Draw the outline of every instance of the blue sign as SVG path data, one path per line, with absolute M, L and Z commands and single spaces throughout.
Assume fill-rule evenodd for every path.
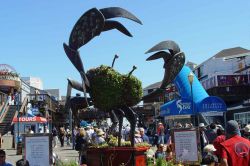
M 171 101 L 163 105 L 162 105 L 160 109 L 161 109 L 160 115 L 163 116 L 181 115 L 190 115 L 195 114 L 195 110 L 193 109 L 193 105 L 191 100 L 187 99 L 183 98 L 185 99 L 180 99 Z
M 198 105 L 198 112 L 212 112 L 210 111 L 219 112 L 225 112 L 227 109 L 226 105 L 222 99 L 218 97 L 214 96 L 209 96 L 211 97 L 208 97 L 202 100 Z

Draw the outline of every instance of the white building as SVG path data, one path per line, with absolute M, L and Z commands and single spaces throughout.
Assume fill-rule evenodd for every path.
M 199 65 L 194 69 L 194 72 L 208 93 L 213 96 L 219 96 L 224 100 L 227 105 L 227 119 L 234 119 L 238 121 L 242 124 L 250 123 L 250 50 L 240 47 L 236 47 L 234 48 L 224 49 Z
M 33 87 L 38 89 L 43 90 L 43 83 L 41 79 L 42 78 L 36 77 L 21 77 L 21 79 L 29 85 Z

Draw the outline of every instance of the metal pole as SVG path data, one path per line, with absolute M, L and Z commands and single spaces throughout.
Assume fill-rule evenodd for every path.
M 19 134 L 20 127 L 20 123 L 19 118 L 20 115 L 19 110 L 19 92 L 18 94 L 17 97 L 18 95 L 17 102 L 17 109 L 18 113 L 17 113 L 18 127 L 18 138 L 17 136 L 18 139 L 18 143 L 20 141 L 19 136 L 20 132 Z
M 192 110 L 193 116 L 192 121 L 194 127 L 196 125 L 195 122 L 196 124 L 195 120 L 196 114 L 195 116 L 194 107 L 193 94 L 193 87 L 192 89 L 193 84 L 191 83 L 190 82 L 191 87 L 191 91 L 192 105 Z

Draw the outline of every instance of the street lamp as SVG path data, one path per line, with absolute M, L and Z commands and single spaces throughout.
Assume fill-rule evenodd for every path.
M 195 115 L 194 108 L 193 93 L 193 87 L 192 89 L 193 83 L 194 75 L 191 71 L 188 76 L 188 79 L 190 84 L 191 90 L 192 104 L 192 113 L 194 114 L 193 117 L 193 124 L 195 127 Z

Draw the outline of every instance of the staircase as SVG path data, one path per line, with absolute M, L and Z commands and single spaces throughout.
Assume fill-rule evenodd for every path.
M 11 105 L 7 107 L 4 113 L 2 120 L 0 124 L 0 133 L 3 135 L 7 133 L 8 133 L 8 130 L 9 132 L 11 128 L 11 124 L 13 119 L 17 112 L 17 105 Z

